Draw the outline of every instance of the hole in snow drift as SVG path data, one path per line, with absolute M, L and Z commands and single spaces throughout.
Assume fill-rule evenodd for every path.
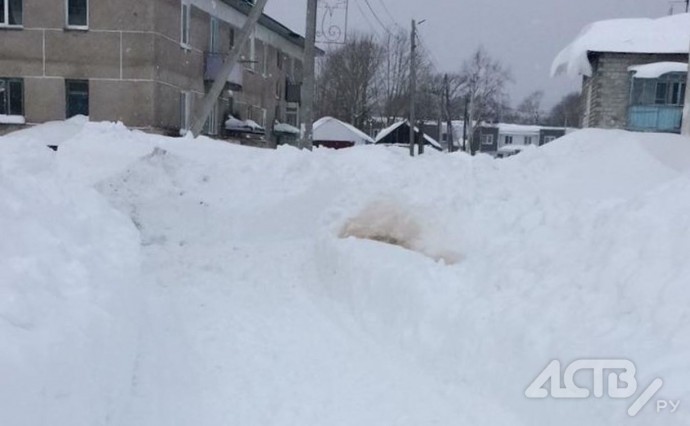
M 420 253 L 437 261 L 443 260 L 448 265 L 459 263 L 462 259 L 462 255 L 452 251 L 435 249 L 429 240 L 429 236 L 415 216 L 395 203 L 387 202 L 376 202 L 367 207 L 355 217 L 347 221 L 339 234 L 340 239 L 352 237 L 360 239 L 364 239 L 397 246 Z

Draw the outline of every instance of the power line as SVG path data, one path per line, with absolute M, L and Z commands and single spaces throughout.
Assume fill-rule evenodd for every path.
M 390 19 L 394 24 L 396 27 L 401 28 L 402 28 L 402 26 L 398 24 L 397 20 L 393 17 L 384 0 L 379 0 L 379 2 L 382 6 L 385 12 Z
M 380 25 L 388 34 L 392 35 L 390 31 L 387 27 L 379 17 L 378 15 L 371 5 L 371 4 L 369 0 L 364 0 L 369 9 L 376 20 Z
M 363 17 L 372 31 L 377 38 L 379 35 L 374 26 L 369 19 L 367 15 L 364 11 L 361 5 L 359 0 L 355 0 L 355 4 Z

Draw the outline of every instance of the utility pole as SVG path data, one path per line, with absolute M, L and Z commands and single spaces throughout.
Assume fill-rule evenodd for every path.
M 410 73 L 410 115 L 409 113 L 410 137 L 410 156 L 415 156 L 415 143 L 416 137 L 415 130 L 415 123 L 416 119 L 415 115 L 416 93 L 417 66 L 416 61 L 416 21 L 412 19 L 411 42 Z
M 463 151 L 467 153 L 468 127 L 469 125 L 471 130 L 472 127 L 470 122 L 469 124 L 470 118 L 469 109 L 470 99 L 468 94 L 465 99 L 464 117 L 463 130 Z
M 450 86 L 448 74 L 445 74 L 444 77 L 444 108 L 446 116 L 447 124 L 447 134 L 448 150 L 451 154 L 455 150 L 453 132 L 451 111 Z
M 315 70 L 317 14 L 318 0 L 308 0 L 307 5 L 306 39 L 305 43 L 304 62 L 304 77 L 302 95 L 302 111 L 303 121 L 305 125 L 305 131 L 299 145 L 300 149 L 304 149 L 313 150 L 313 144 L 314 103 L 315 91 Z
M 194 119 L 191 131 L 194 137 L 199 136 L 216 102 L 224 88 L 230 75 L 240 59 L 241 53 L 263 12 L 265 6 L 268 0 L 257 0 L 255 5 L 251 9 L 246 21 L 241 31 L 238 41 L 232 49 L 227 59 L 216 78 L 210 90 L 205 96 L 200 109 Z

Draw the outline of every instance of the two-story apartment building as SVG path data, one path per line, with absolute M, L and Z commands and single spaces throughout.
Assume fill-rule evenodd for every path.
M 558 55 L 553 63 L 552 74 L 564 73 L 574 77 L 582 76 L 582 126 L 589 127 L 624 129 L 636 131 L 681 132 L 682 112 L 686 97 L 688 50 L 690 43 L 690 14 L 685 13 L 656 19 L 621 19 L 602 21 L 591 24 Z
M 238 0 L 0 0 L 0 133 L 3 127 L 60 120 L 82 113 L 95 121 L 120 121 L 131 127 L 174 134 L 189 127 L 195 110 L 218 72 L 251 8 L 251 2 Z M 299 125 L 299 99 L 304 39 L 264 14 L 243 53 L 242 63 L 229 79 L 212 117 L 207 124 L 207 133 L 217 135 L 229 114 L 242 119 L 251 119 L 270 131 L 275 120 Z

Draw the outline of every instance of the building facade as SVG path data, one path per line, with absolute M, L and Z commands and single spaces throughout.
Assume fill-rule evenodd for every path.
M 687 73 L 674 73 L 649 80 L 644 89 L 644 96 L 640 96 L 640 83 L 636 83 L 635 73 L 630 71 L 635 67 L 668 62 L 688 64 L 688 54 L 667 54 L 590 52 L 588 56 L 592 69 L 592 76 L 584 76 L 582 87 L 582 126 L 587 127 L 649 131 L 680 132 L 682 113 L 685 96 L 685 84 Z
M 242 0 L 0 0 L 4 9 L 0 16 L 0 131 L 19 125 L 66 119 L 77 114 L 88 115 L 92 121 L 120 121 L 131 127 L 172 134 L 178 134 L 191 126 L 193 115 L 218 72 L 249 12 L 251 5 Z M 269 135 L 276 120 L 299 124 L 299 101 L 304 39 L 264 14 L 243 53 L 241 64 L 229 79 L 206 128 L 206 134 L 219 135 L 229 115 L 254 121 L 265 128 Z

